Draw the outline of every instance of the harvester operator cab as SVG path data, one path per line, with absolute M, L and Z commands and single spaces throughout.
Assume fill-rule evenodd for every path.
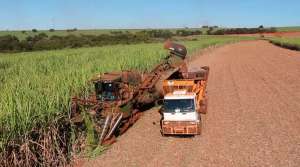
M 95 88 L 96 96 L 97 100 L 104 101 L 110 101 L 127 100 L 132 97 L 132 89 L 140 84 L 142 79 L 140 74 L 136 72 L 130 71 L 123 71 L 121 72 L 115 72 L 105 73 L 102 75 L 98 76 L 93 80 Z
M 99 80 L 94 81 L 94 83 L 96 95 L 97 100 L 104 101 L 114 101 L 119 99 L 119 87 L 121 80 L 121 75 L 117 73 L 106 73 L 102 75 Z
M 95 83 L 95 87 L 97 100 L 106 101 L 113 101 L 117 99 L 117 92 L 119 91 L 115 91 L 118 89 L 118 84 L 113 82 L 102 82 L 100 81 Z

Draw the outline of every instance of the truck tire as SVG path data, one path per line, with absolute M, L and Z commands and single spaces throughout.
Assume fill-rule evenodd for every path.
M 203 98 L 205 99 L 201 100 L 200 105 L 200 113 L 202 114 L 206 114 L 207 112 L 207 107 L 208 99 L 207 98 Z
M 197 135 L 201 135 L 202 131 L 202 124 L 201 115 L 199 115 L 199 118 L 200 122 L 198 128 L 199 129 Z

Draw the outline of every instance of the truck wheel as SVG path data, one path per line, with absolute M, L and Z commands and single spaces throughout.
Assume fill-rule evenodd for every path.
M 164 131 L 160 130 L 161 136 L 163 137 L 167 136 L 162 132 Z
M 207 100 L 208 102 L 207 98 L 203 98 L 205 99 L 201 100 L 200 105 L 200 113 L 205 114 L 207 113 Z
M 199 128 L 198 135 L 201 135 L 202 131 L 202 125 L 201 124 L 203 123 L 200 123 Z
M 198 126 L 198 131 L 197 135 L 201 135 L 202 130 L 202 126 L 201 115 L 199 119 L 200 121 L 200 122 Z

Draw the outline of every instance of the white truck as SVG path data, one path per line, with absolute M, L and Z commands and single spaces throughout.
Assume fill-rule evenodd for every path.
M 185 78 L 170 78 L 164 81 L 163 85 L 164 93 L 165 91 L 163 106 L 161 110 L 162 117 L 161 124 L 161 131 L 162 135 L 197 135 L 201 133 L 201 113 L 206 113 L 207 99 L 205 94 L 208 72 L 209 69 L 206 66 L 202 71 L 198 73 L 196 72 L 188 74 Z

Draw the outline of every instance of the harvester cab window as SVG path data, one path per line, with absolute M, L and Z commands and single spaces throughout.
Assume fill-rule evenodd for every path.
M 118 95 L 117 96 L 118 88 L 117 83 L 111 82 L 97 82 L 96 84 L 95 82 L 96 95 L 98 100 L 107 101 L 111 101 L 116 100 Z
M 114 90 L 114 83 L 103 83 L 103 92 L 113 92 Z
M 117 84 L 112 82 L 110 83 L 103 83 L 102 99 L 105 100 L 112 101 L 117 99 L 117 92 L 118 92 L 117 88 Z
M 101 99 L 102 89 L 102 83 L 100 82 L 95 82 L 94 84 L 95 88 L 96 96 L 99 101 Z
M 194 100 L 192 99 L 165 99 L 164 102 L 164 112 L 193 112 L 195 108 L 194 104 Z

